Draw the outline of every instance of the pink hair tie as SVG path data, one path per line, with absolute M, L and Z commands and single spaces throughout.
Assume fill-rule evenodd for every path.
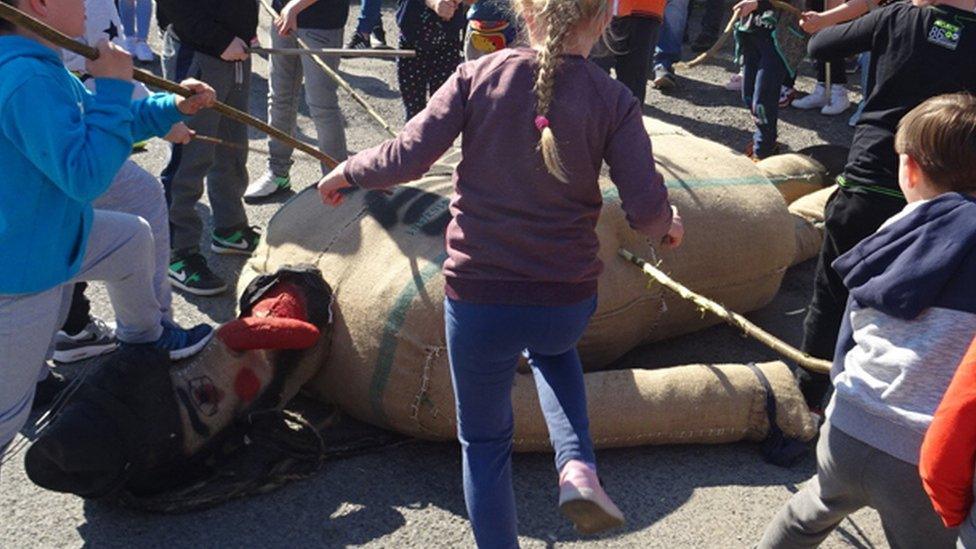
M 536 128 L 541 132 L 545 128 L 549 127 L 549 121 L 547 117 L 541 115 L 537 115 L 534 121 Z

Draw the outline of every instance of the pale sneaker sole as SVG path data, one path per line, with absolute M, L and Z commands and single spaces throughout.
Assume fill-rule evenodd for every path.
M 561 490 L 559 506 L 562 513 L 574 523 L 577 531 L 583 534 L 594 534 L 622 526 L 626 523 L 623 514 L 611 501 L 599 502 L 600 497 L 590 489 L 581 491 L 571 487 Z
M 92 346 L 81 349 L 77 349 L 62 351 L 55 351 L 53 355 L 53 360 L 58 363 L 63 364 L 68 364 L 101 356 L 115 351 L 119 347 L 117 343 L 96 346 Z
M 178 361 L 192 356 L 200 352 L 213 338 L 217 330 L 211 330 L 207 336 L 192 346 L 177 350 L 169 351 L 169 357 L 171 361 Z

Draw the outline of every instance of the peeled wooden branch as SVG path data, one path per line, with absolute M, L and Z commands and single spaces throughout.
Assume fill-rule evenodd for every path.
M 40 21 L 4 2 L 0 2 L 0 17 L 9 21 L 15 25 L 30 31 L 60 47 L 92 60 L 97 59 L 99 55 L 98 50 L 85 44 L 78 42 Z M 246 113 L 222 103 L 218 102 L 211 108 L 226 117 L 254 128 L 294 148 L 311 155 L 331 168 L 337 166 L 337 161 L 324 153 L 308 145 Z M 133 79 L 155 88 L 185 97 L 195 95 L 191 90 L 139 68 L 133 68 Z
M 215 137 L 198 134 L 195 134 L 192 139 L 195 140 L 229 148 L 240 150 L 246 150 L 250 152 L 265 155 L 270 154 L 269 151 L 252 147 L 238 143 L 226 141 Z
M 378 114 L 359 93 L 342 77 L 319 57 L 315 56 L 313 58 L 318 66 L 338 85 L 346 91 L 356 102 L 360 104 L 369 116 L 373 118 L 390 136 L 395 137 L 396 133 L 379 113 Z M 260 0 L 262 6 L 272 17 L 276 17 L 280 14 L 265 0 Z M 296 36 L 297 43 L 303 48 L 310 49 L 306 42 Z M 270 32 L 276 32 L 273 28 Z
M 739 329 L 746 335 L 755 339 L 786 358 L 793 361 L 806 370 L 820 374 L 829 374 L 831 367 L 831 362 L 815 358 L 791 346 L 760 328 L 737 313 L 728 310 L 719 304 L 688 289 L 643 259 L 622 248 L 617 251 L 623 258 L 641 268 L 645 274 L 686 300 L 692 302 L 702 310 L 707 311 L 717 316 L 729 324 Z

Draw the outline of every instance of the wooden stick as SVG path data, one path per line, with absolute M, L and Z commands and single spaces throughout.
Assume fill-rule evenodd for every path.
M 752 337 L 786 358 L 793 361 L 806 370 L 820 374 L 829 374 L 831 367 L 831 362 L 815 358 L 791 346 L 760 328 L 741 315 L 728 310 L 719 304 L 705 297 L 693 292 L 650 264 L 645 260 L 622 248 L 617 251 L 623 258 L 641 268 L 644 273 L 681 297 L 695 304 L 701 310 L 710 312 L 734 327 L 738 328 L 746 335 Z
M 341 48 L 275 48 L 251 47 L 248 52 L 256 54 L 261 54 L 295 56 L 305 55 L 316 56 L 335 56 L 345 58 L 373 58 L 382 59 L 403 57 L 407 58 L 416 57 L 416 51 L 405 49 L 383 49 L 379 50 L 367 49 L 362 50 Z
M 4 18 L 15 25 L 30 31 L 60 47 L 92 60 L 97 59 L 99 54 L 97 49 L 76 41 L 40 21 L 4 2 L 0 2 L 0 18 Z M 308 145 L 246 113 L 222 103 L 218 102 L 211 108 L 223 116 L 252 127 L 274 138 L 314 157 L 332 169 L 339 163 L 328 155 Z M 185 97 L 190 97 L 195 94 L 189 89 L 139 68 L 133 68 L 133 79 L 152 87 Z
M 246 150 L 255 153 L 265 155 L 270 155 L 269 151 L 237 143 L 226 141 L 215 137 L 198 134 L 194 134 L 193 139 L 199 141 L 225 147 L 240 150 Z
M 334 70 L 325 63 L 319 56 L 313 58 L 320 68 L 334 81 L 349 94 L 356 102 L 360 104 L 369 116 L 373 118 L 390 136 L 395 137 L 397 134 L 390 126 L 354 88 Z M 276 17 L 280 14 L 265 0 L 260 0 L 262 6 L 272 17 Z M 309 49 L 308 45 L 303 39 L 296 37 L 296 41 L 302 48 Z M 274 28 L 270 32 L 277 32 Z
M 723 32 L 712 47 L 690 61 L 677 63 L 674 67 L 680 70 L 692 68 L 700 64 L 718 53 L 733 33 L 735 23 L 739 18 L 740 11 L 735 9 Z M 799 18 L 802 16 L 802 11 L 788 3 L 780 0 L 771 0 L 772 5 L 776 8 L 787 12 Z

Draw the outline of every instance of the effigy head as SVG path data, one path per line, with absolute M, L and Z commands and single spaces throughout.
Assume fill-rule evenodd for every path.
M 142 346 L 123 347 L 71 389 L 63 408 L 27 452 L 25 464 L 30 480 L 45 488 L 92 498 L 107 496 L 123 489 L 136 494 L 152 494 L 195 481 L 208 472 L 208 460 L 238 443 L 248 418 L 254 412 L 282 408 L 318 370 L 331 347 L 333 292 L 316 269 L 287 267 L 253 280 L 240 298 L 240 317 L 221 326 L 209 347 L 190 359 L 173 364 L 163 352 Z

